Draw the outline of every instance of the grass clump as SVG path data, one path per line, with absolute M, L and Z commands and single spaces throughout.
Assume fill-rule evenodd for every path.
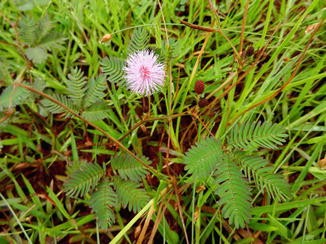
M 66 3 L 62 1 L 0 1 L 0 181 L 3 186 L 0 191 L 0 242 L 59 243 L 75 242 L 204 243 L 280 242 L 301 243 L 305 242 L 324 243 L 325 237 L 325 100 L 326 89 L 322 81 L 325 77 L 325 32 L 323 26 L 324 9 L 322 1 L 314 0 L 308 3 L 304 1 L 163 1 L 139 3 L 135 1 L 81 1 Z M 164 84 L 157 85 L 144 95 L 134 93 L 126 74 L 126 61 L 136 52 L 149 53 L 148 57 L 127 64 L 137 64 L 133 79 L 142 87 L 159 81 L 164 71 Z

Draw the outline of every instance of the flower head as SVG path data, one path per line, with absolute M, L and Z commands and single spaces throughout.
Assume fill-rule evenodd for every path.
M 127 59 L 126 64 L 124 68 L 126 81 L 128 88 L 134 92 L 143 95 L 149 95 L 153 93 L 159 89 L 163 85 L 164 81 L 165 75 L 164 65 L 158 62 L 158 58 L 153 51 L 147 50 L 141 50 L 143 51 L 138 51 L 130 55 Z

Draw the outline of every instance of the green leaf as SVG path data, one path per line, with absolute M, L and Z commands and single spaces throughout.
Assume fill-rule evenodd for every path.
M 114 213 L 112 209 L 114 207 L 117 205 L 117 196 L 112 187 L 112 183 L 111 183 L 107 181 L 102 181 L 98 186 L 96 191 L 91 195 L 90 202 L 90 206 L 96 214 L 100 228 L 105 229 L 106 229 L 115 222 L 115 218 Z
M 85 111 L 82 113 L 82 117 L 89 121 L 97 121 L 102 120 L 109 117 L 108 113 L 109 113 L 110 110 L 108 109 L 106 104 L 102 103 L 97 103 L 99 104 L 95 104 L 87 109 L 87 111 Z
M 268 161 L 258 156 L 248 155 L 240 152 L 234 155 L 240 163 L 245 173 L 248 178 L 253 178 L 254 182 L 258 186 L 260 190 L 266 190 L 269 195 L 274 199 L 280 199 L 284 200 L 289 199 L 290 193 L 290 186 L 285 180 L 282 175 L 273 173 L 273 167 L 268 166 Z
M 63 201 L 61 201 L 58 197 L 53 191 L 50 187 L 47 187 L 47 193 L 49 197 L 55 204 L 57 210 L 67 219 L 71 219 L 71 217 L 67 210 L 65 208 Z
M 41 41 L 54 27 L 54 25 L 49 16 L 50 15 L 44 15 L 44 16 L 37 20 L 37 28 L 35 29 L 35 33 L 37 33 L 37 42 L 33 44 L 37 44 L 41 43 Z
M 29 16 L 23 17 L 19 23 L 19 34 L 21 39 L 27 44 L 28 44 L 29 48 L 38 48 L 37 54 L 35 50 L 26 50 L 26 54 L 32 56 L 31 60 L 36 61 L 40 59 L 41 55 L 39 50 L 43 50 L 44 54 L 48 50 L 60 49 L 63 47 L 63 43 L 65 39 L 59 32 L 54 29 L 55 25 L 49 17 L 48 15 L 45 15 L 39 19 L 35 19 Z
M 230 224 L 235 226 L 235 228 L 243 228 L 248 221 L 250 217 L 251 202 L 251 195 L 249 186 L 248 182 L 244 178 L 240 169 L 236 163 L 228 154 L 224 154 L 219 160 L 217 169 L 216 174 L 216 183 L 220 185 L 217 188 L 217 193 L 220 198 L 219 203 L 222 207 L 222 214 L 224 218 L 229 218 Z
M 47 51 L 40 47 L 31 47 L 26 49 L 25 48 L 25 53 L 28 59 L 32 61 L 35 64 L 40 64 L 45 62 L 48 56 Z
M 32 18 L 25 16 L 19 22 L 19 33 L 20 37 L 25 43 L 29 45 L 34 45 L 32 44 L 36 43 L 38 37 L 37 34 L 38 26 L 38 22 Z
M 39 8 L 49 4 L 51 0 L 41 0 L 25 1 L 19 0 L 21 1 L 15 1 L 15 3 L 17 7 L 20 11 L 26 11 L 31 10 L 35 8 Z
M 203 140 L 196 145 L 191 148 L 186 154 L 184 160 L 185 165 L 186 164 L 185 168 L 191 175 L 188 180 L 192 182 L 201 181 L 206 181 L 208 177 L 212 176 L 216 168 L 218 160 L 223 152 L 220 143 L 216 139 L 212 138 L 208 138 Z
M 116 57 L 112 57 L 108 58 L 106 57 L 102 59 L 101 64 L 102 69 L 104 74 L 106 75 L 108 80 L 112 83 L 116 83 L 121 82 L 124 78 L 124 73 L 123 69 L 124 65 L 124 60 L 121 59 Z
M 52 30 L 44 36 L 40 41 L 37 46 L 49 51 L 52 50 L 60 50 L 64 48 L 64 41 L 67 39 L 55 30 Z
M 74 68 L 68 76 L 69 80 L 66 80 L 68 96 L 77 107 L 80 108 L 82 104 L 82 100 L 85 95 L 87 82 L 86 78 L 81 70 L 77 68 Z
M 149 200 L 150 199 L 146 192 L 143 188 L 139 188 L 140 185 L 138 183 L 130 181 L 124 181 L 116 176 L 114 183 L 115 183 L 116 192 L 118 196 L 118 200 L 119 202 L 122 206 L 124 208 L 128 207 L 129 212 L 130 211 L 137 212 L 143 207 L 144 207 Z
M 87 108 L 103 99 L 105 95 L 104 91 L 107 87 L 106 80 L 104 75 L 101 75 L 96 78 L 91 78 L 87 86 L 87 91 L 84 98 L 84 108 Z
M 143 28 L 136 28 L 133 32 L 131 39 L 131 41 L 129 44 L 128 49 L 128 53 L 133 53 L 137 51 L 146 49 L 147 45 L 149 41 L 149 35 L 147 31 Z
M 50 100 L 46 99 L 44 99 L 41 102 L 40 101 L 41 105 L 45 107 L 46 110 L 54 114 L 58 114 L 62 113 L 66 114 L 67 118 L 68 117 L 72 115 L 66 109 Z M 52 96 L 53 98 L 66 106 L 71 109 L 75 111 L 76 109 L 68 97 L 64 95 L 54 93 Z
M 81 162 L 78 167 L 74 166 L 71 170 L 69 168 L 67 173 L 68 175 L 68 180 L 64 184 L 64 190 L 68 196 L 75 197 L 83 196 L 87 193 L 93 190 L 97 185 L 101 178 L 105 175 L 105 170 L 99 165 L 94 163 Z
M 126 153 L 121 153 L 121 154 L 117 156 L 111 160 L 111 164 L 113 169 L 118 171 L 119 175 L 122 179 L 128 180 L 129 179 L 136 182 L 141 181 L 143 178 L 147 173 L 146 169 L 135 159 L 128 154 Z M 142 160 L 148 165 L 151 163 L 146 157 L 141 157 Z
M 261 122 L 253 123 L 255 122 L 248 121 L 246 123 L 234 126 L 231 130 L 229 135 L 228 140 L 229 145 L 239 149 L 251 150 L 255 150 L 260 147 L 271 149 L 276 149 L 285 142 L 285 137 L 287 137 L 287 134 L 285 134 L 285 130 L 281 125 L 274 124 L 267 122 L 261 124 Z
M 3 111 L 9 108 L 13 108 L 18 105 L 24 104 L 30 101 L 33 96 L 32 96 L 31 92 L 21 87 L 14 84 L 7 86 L 3 91 L 0 96 L 0 111 Z

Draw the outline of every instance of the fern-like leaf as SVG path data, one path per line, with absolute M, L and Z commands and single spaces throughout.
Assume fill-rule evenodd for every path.
M 53 29 L 54 25 L 52 21 L 51 20 L 48 15 L 44 15 L 42 18 L 38 19 L 37 23 L 37 28 L 35 29 L 35 33 L 37 33 L 37 42 L 33 44 L 39 44 L 44 37 Z
M 63 113 L 67 116 L 66 117 L 72 116 L 71 115 L 66 109 L 59 105 L 47 99 L 43 99 L 40 103 L 48 112 L 55 114 L 59 114 Z M 60 94 L 53 93 L 52 96 L 53 98 L 63 104 L 67 107 L 75 111 L 76 109 L 69 98 L 67 96 Z
M 136 160 L 128 154 L 126 153 L 121 153 L 121 154 L 111 160 L 111 164 L 113 169 L 118 171 L 119 175 L 122 179 L 128 180 L 129 179 L 136 182 L 141 181 L 146 174 L 147 172 L 145 168 Z M 150 162 L 146 157 L 142 157 L 142 160 L 149 166 Z
M 32 97 L 32 96 L 31 92 L 21 87 L 20 87 L 13 84 L 8 86 L 3 90 L 3 91 L 0 96 L 0 111 L 4 111 L 9 108 L 14 108 L 15 106 L 24 104 L 30 101 Z
M 264 159 L 258 156 L 247 155 L 243 153 L 237 153 L 235 156 L 239 161 L 246 175 L 249 179 L 252 178 L 257 186 L 258 186 L 260 190 L 266 190 L 269 195 L 274 199 L 280 199 L 285 200 L 289 198 L 290 194 L 290 186 L 281 175 L 273 173 L 273 168 L 270 166 L 268 166 L 268 162 Z
M 149 200 L 149 197 L 144 189 L 140 188 L 138 183 L 130 181 L 124 181 L 120 178 L 116 177 L 114 181 L 117 195 L 118 195 L 118 200 L 119 202 L 122 206 L 124 208 L 128 207 L 129 212 L 130 211 L 137 212 L 143 207 L 144 207 Z
M 38 20 L 28 17 L 23 17 L 19 24 L 19 33 L 21 40 L 26 43 L 29 47 L 25 51 L 26 56 L 32 61 L 36 64 L 44 63 L 47 59 L 48 55 L 47 51 L 50 50 L 62 48 L 62 44 L 64 39 L 60 33 L 54 30 L 54 26 L 48 15 L 46 15 Z
M 268 122 L 261 124 L 261 122 L 255 123 L 249 121 L 243 124 L 234 126 L 230 132 L 229 141 L 228 139 L 229 145 L 236 147 L 234 148 L 249 150 L 254 150 L 260 147 L 271 149 L 276 149 L 285 142 L 285 137 L 287 137 L 287 134 L 285 134 L 285 129 L 277 124 L 273 124 Z
M 0 110 L 0 121 L 1 119 L 0 126 L 0 134 L 1 132 L 1 128 L 2 128 L 8 125 L 10 120 L 11 119 L 6 117 L 8 116 L 6 115 L 2 112 Z M 2 150 L 2 146 L 3 146 L 0 140 L 0 147 Z
M 77 68 L 72 70 L 68 77 L 69 78 L 66 82 L 68 95 L 73 102 L 77 107 L 81 107 L 82 100 L 85 95 L 86 90 L 87 88 L 86 86 L 87 82 L 82 71 Z
M 97 102 L 101 101 L 104 97 L 105 95 L 104 90 L 107 88 L 105 76 L 103 75 L 101 75 L 96 78 L 91 78 L 87 86 L 87 91 L 84 98 L 84 108 L 88 108 L 89 107 Z
M 51 30 L 40 40 L 37 46 L 46 50 L 60 50 L 64 48 L 63 44 L 66 39 L 66 38 L 61 35 L 60 33 L 55 30 Z
M 100 103 L 98 108 L 96 105 L 98 104 L 94 104 L 92 107 L 88 108 L 90 110 L 84 111 L 83 111 L 81 116 L 87 120 L 90 121 L 99 121 L 109 117 L 108 112 L 109 114 L 109 110 L 106 108 L 102 108 Z
M 102 59 L 101 64 L 102 69 L 108 80 L 112 83 L 117 83 L 123 80 L 124 78 L 124 73 L 123 69 L 124 65 L 124 60 L 121 59 L 116 57 L 112 57 L 108 58 L 106 57 Z
M 112 207 L 116 206 L 117 202 L 117 196 L 113 189 L 112 188 L 112 183 L 111 183 L 107 181 L 102 181 L 98 186 L 95 192 L 91 195 L 90 202 L 90 206 L 96 214 L 100 228 L 105 229 L 106 229 L 115 222 L 115 218 L 114 213 L 112 209 Z
M 38 38 L 37 31 L 39 27 L 38 22 L 35 20 L 31 18 L 27 17 L 23 17 L 19 22 L 19 34 L 22 41 L 31 46 L 31 45 L 35 44 Z
M 208 177 L 211 176 L 216 168 L 218 160 L 221 156 L 222 150 L 220 143 L 216 139 L 212 138 L 207 138 L 191 148 L 186 154 L 184 160 L 185 165 L 186 163 L 185 169 L 192 175 L 188 178 L 190 182 L 203 181 L 207 180 Z
M 131 39 L 131 41 L 128 47 L 128 53 L 133 53 L 137 51 L 146 49 L 147 45 L 149 41 L 149 35 L 147 31 L 143 28 L 136 28 L 133 32 Z
M 224 218 L 229 218 L 229 222 L 237 228 L 244 227 L 250 217 L 251 201 L 251 195 L 249 186 L 248 182 L 244 179 L 240 169 L 236 163 L 232 159 L 229 155 L 225 154 L 219 158 L 219 161 L 216 173 L 216 181 L 219 185 L 217 188 L 217 193 L 220 198 L 219 204 L 222 206 L 222 214 Z
M 25 53 L 28 59 L 32 61 L 35 64 L 40 64 L 45 62 L 48 56 L 48 54 L 46 50 L 40 47 L 30 47 L 25 50 Z
M 105 174 L 105 170 L 99 165 L 85 162 L 81 162 L 78 168 L 74 168 L 74 169 L 70 171 L 68 169 L 68 179 L 64 184 L 64 189 L 68 196 L 75 197 L 83 196 L 95 188 L 100 180 L 104 175 Z

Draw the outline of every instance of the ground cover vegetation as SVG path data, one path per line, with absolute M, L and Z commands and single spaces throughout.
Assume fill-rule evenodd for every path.
M 183 0 L 155 1 L 71 0 L 1 0 L 0 6 L 0 243 L 325 243 L 326 233 L 326 160 L 325 155 L 326 129 L 325 42 L 325 6 L 323 1 L 247 0 L 239 1 Z

